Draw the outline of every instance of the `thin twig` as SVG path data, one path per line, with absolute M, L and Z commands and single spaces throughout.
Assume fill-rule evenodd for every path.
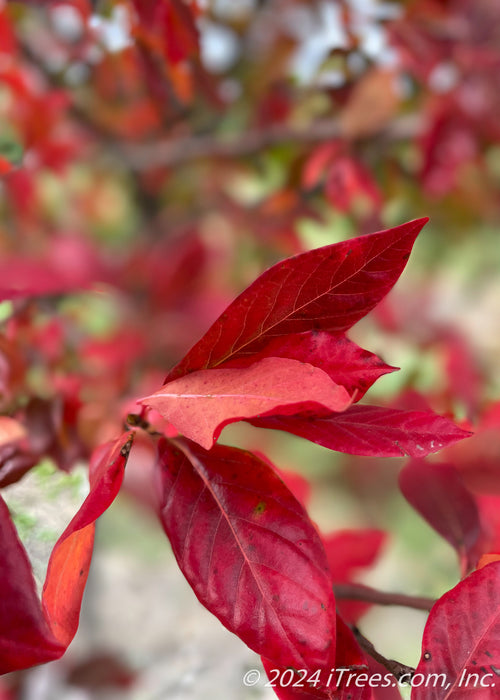
M 340 123 L 334 119 L 317 121 L 305 128 L 296 128 L 273 125 L 264 129 L 252 129 L 232 137 L 223 138 L 212 133 L 164 140 L 143 144 L 121 144 L 115 154 L 134 169 L 140 170 L 157 167 L 172 167 L 185 163 L 206 158 L 235 158 L 252 154 L 276 145 L 292 143 L 309 144 L 342 137 L 343 133 Z M 377 137 L 391 142 L 415 137 L 420 128 L 420 120 L 411 114 L 391 123 L 390 127 Z
M 383 666 L 399 681 L 404 677 L 410 681 L 415 672 L 415 668 L 392 659 L 388 659 L 378 652 L 370 641 L 355 627 L 353 627 L 352 631 L 361 648 L 376 661 Z
M 338 600 L 354 600 L 389 606 L 399 606 L 412 608 L 426 611 L 430 611 L 435 602 L 435 599 L 381 591 L 362 584 L 350 583 L 348 584 L 336 584 L 333 586 L 335 595 Z

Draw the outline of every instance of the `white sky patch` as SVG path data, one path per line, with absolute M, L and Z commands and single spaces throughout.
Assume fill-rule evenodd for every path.
M 290 33 L 299 40 L 300 44 L 292 61 L 292 71 L 300 82 L 306 83 L 311 81 L 329 52 L 337 48 L 346 48 L 348 44 L 348 39 L 343 27 L 341 19 L 341 7 L 323 2 L 317 6 L 317 12 L 305 7 L 299 7 L 289 13 L 287 23 Z
M 361 44 L 361 49 L 365 55 L 380 64 L 387 65 L 394 65 L 397 60 L 397 52 L 388 44 L 387 33 L 381 22 L 395 19 L 401 14 L 402 10 L 396 3 L 380 2 L 376 0 L 350 0 L 350 4 L 353 11 L 352 30 L 359 37 Z
M 212 0 L 212 5 L 214 14 L 221 19 L 230 20 L 236 20 L 243 19 L 249 15 L 255 10 L 256 4 L 256 0 Z M 206 4 L 209 5 L 208 1 Z
M 239 38 L 230 28 L 204 19 L 201 19 L 198 24 L 200 32 L 200 38 L 201 58 L 204 65 L 208 70 L 214 73 L 221 73 L 230 68 L 237 59 L 239 52 Z
M 451 63 L 444 62 L 437 65 L 432 71 L 429 77 L 429 86 L 434 92 L 441 93 L 446 93 L 453 89 L 457 84 L 459 80 L 459 72 L 456 66 Z
M 77 42 L 83 37 L 85 28 L 83 17 L 73 5 L 57 5 L 50 9 L 50 14 L 51 22 L 56 32 L 60 37 L 69 42 Z
M 113 10 L 109 20 L 97 15 L 93 15 L 90 19 L 89 24 L 105 47 L 110 52 L 118 52 L 132 44 L 130 18 L 127 10 L 124 5 L 117 5 Z

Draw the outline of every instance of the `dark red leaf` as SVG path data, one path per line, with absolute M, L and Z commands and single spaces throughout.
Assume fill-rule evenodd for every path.
M 66 680 L 72 686 L 76 686 L 92 693 L 100 690 L 111 689 L 126 689 L 131 687 L 136 679 L 136 672 L 126 664 L 124 660 L 114 653 L 109 651 L 93 652 L 87 657 L 77 662 L 70 670 Z
M 225 425 L 232 422 L 255 416 L 276 414 L 283 415 L 305 411 L 342 411 L 352 402 L 345 389 L 334 383 L 324 371 L 310 364 L 286 358 L 268 357 L 244 369 L 203 370 L 189 374 L 165 385 L 154 394 L 140 401 L 146 405 L 154 408 L 183 434 L 206 449 L 210 449 Z
M 225 626 L 240 637 L 250 648 L 272 660 L 278 666 L 312 669 L 323 668 L 331 656 L 335 643 L 335 606 L 326 556 L 318 534 L 303 508 L 269 466 L 250 453 L 231 447 L 215 445 L 209 453 L 193 443 L 181 440 L 161 442 L 159 469 L 162 485 L 161 520 L 181 569 L 200 600 Z
M 448 419 L 431 412 L 409 411 L 366 405 L 350 406 L 342 413 L 324 417 L 276 416 L 249 420 L 256 427 L 286 431 L 336 451 L 365 456 L 396 457 L 406 456 L 421 457 L 468 437 L 470 433 L 460 428 Z
M 292 471 L 279 469 L 274 467 L 279 477 L 283 480 L 285 484 L 295 497 L 306 509 L 311 499 L 311 483 L 302 475 Z
M 305 669 L 301 671 L 283 667 L 279 668 L 268 659 L 262 657 L 262 662 L 269 680 L 277 696 L 282 700 L 370 700 L 372 696 L 372 691 L 370 686 L 367 662 L 352 632 L 338 614 L 336 621 L 337 631 L 336 657 L 332 657 L 327 667 L 317 669 L 312 673 L 304 674 Z
M 166 381 L 171 381 L 193 371 L 217 366 L 226 361 L 238 357 L 251 355 L 259 351 L 273 338 L 313 330 L 344 332 L 365 315 L 390 291 L 406 265 L 414 240 L 428 219 L 418 219 L 394 228 L 317 249 L 286 259 L 267 270 L 251 285 L 238 296 L 201 339 L 169 374 Z
M 304 333 L 292 334 L 271 340 L 260 352 L 248 357 L 242 357 L 226 362 L 223 367 L 244 367 L 265 357 L 283 357 L 309 363 L 325 371 L 333 381 L 345 388 L 355 401 L 359 400 L 370 387 L 380 376 L 394 371 L 399 368 L 389 366 L 374 354 L 361 348 L 342 334 L 335 334 L 322 331 L 310 331 Z
M 477 700 L 489 700 L 500 697 L 500 562 L 494 562 L 471 574 L 439 599 L 431 611 L 423 634 L 422 655 L 416 671 L 424 681 L 412 690 L 412 700 L 453 700 L 461 698 L 473 698 Z M 430 674 L 442 674 L 436 678 Z
M 30 452 L 18 445 L 13 444 L 0 446 L 0 488 L 6 487 L 18 481 L 40 461 L 38 455 Z
M 457 550 L 465 571 L 475 565 L 477 556 L 474 552 L 481 530 L 478 509 L 474 498 L 465 486 L 459 473 L 452 465 L 445 463 L 430 463 L 423 460 L 412 460 L 401 472 L 399 478 L 400 489 L 406 499 L 435 530 Z

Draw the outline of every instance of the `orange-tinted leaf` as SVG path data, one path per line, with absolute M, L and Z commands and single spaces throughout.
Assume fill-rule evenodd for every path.
M 24 426 L 16 420 L 7 416 L 0 416 L 0 447 L 17 441 L 26 436 L 26 432 Z
M 125 466 L 135 433 L 131 432 L 102 447 L 95 453 L 90 478 L 91 485 L 90 492 L 81 507 L 55 545 L 49 561 L 42 599 L 43 608 L 55 636 L 65 647 L 69 644 L 77 630 L 81 603 L 91 561 L 94 537 L 95 520 L 111 505 L 119 490 L 123 479 Z
M 287 415 L 304 411 L 342 411 L 352 402 L 346 390 L 332 381 L 326 372 L 310 364 L 287 358 L 267 357 L 243 369 L 214 369 L 195 372 L 166 384 L 158 392 L 140 401 L 154 408 L 183 434 L 206 449 L 210 449 L 223 427 L 231 422 L 260 415 Z
M 485 554 L 481 556 L 477 565 L 477 569 L 480 569 L 489 564 L 493 562 L 495 562 L 500 561 L 500 554 L 492 553 L 488 553 L 490 554 Z

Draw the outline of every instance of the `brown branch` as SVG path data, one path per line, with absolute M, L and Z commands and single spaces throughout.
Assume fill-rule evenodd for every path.
M 335 595 L 338 600 L 354 600 L 389 606 L 399 606 L 412 608 L 429 612 L 436 601 L 432 598 L 412 596 L 397 593 L 385 592 L 360 584 L 352 583 L 347 584 L 335 584 L 333 587 Z
M 175 138 L 143 144 L 125 144 L 114 150 L 116 155 L 134 169 L 140 170 L 157 167 L 172 167 L 204 158 L 236 158 L 252 154 L 273 146 L 292 143 L 311 144 L 345 136 L 339 121 L 323 119 L 305 128 L 286 127 L 273 125 L 264 129 L 251 129 L 239 135 L 225 138 L 212 134 Z M 414 138 L 421 129 L 420 118 L 410 115 L 391 122 L 385 131 L 375 135 L 377 139 L 392 141 Z
M 388 659 L 377 651 L 372 643 L 355 627 L 352 628 L 353 633 L 361 648 L 376 661 L 383 666 L 399 681 L 404 677 L 410 680 L 413 676 L 415 672 L 415 668 L 392 659 Z

